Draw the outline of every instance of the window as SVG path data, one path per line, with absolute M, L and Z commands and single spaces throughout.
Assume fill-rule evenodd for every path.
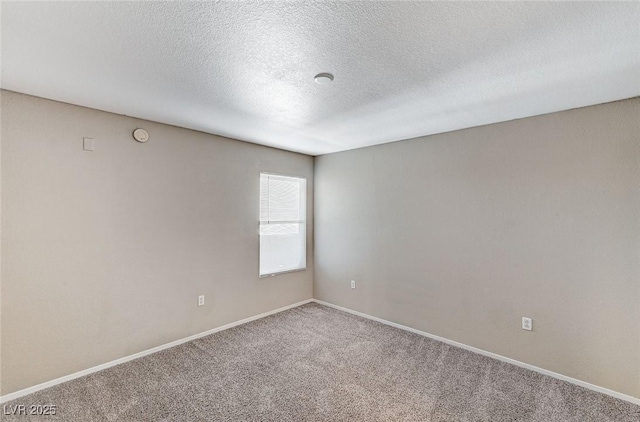
M 260 221 L 259 225 L 260 243 L 260 276 L 266 276 L 284 272 L 306 269 L 306 179 L 271 174 L 260 173 Z

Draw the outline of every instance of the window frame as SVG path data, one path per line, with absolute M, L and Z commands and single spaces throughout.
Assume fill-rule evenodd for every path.
M 266 171 L 260 171 L 258 181 L 259 183 L 258 196 L 258 274 L 259 278 L 266 278 L 284 274 L 305 271 L 307 270 L 307 233 L 308 183 L 308 178 L 304 176 L 294 175 L 290 175 Z M 303 249 L 304 266 L 299 268 L 291 269 L 269 273 L 260 274 L 260 264 L 261 254 L 260 237 L 261 239 L 260 228 L 263 224 L 260 218 L 260 181 L 263 175 L 280 177 L 290 179 L 297 179 L 304 180 L 304 196 L 303 200 L 304 208 L 304 219 L 296 221 L 284 221 L 275 224 L 300 224 L 302 227 L 303 243 L 302 241 Z

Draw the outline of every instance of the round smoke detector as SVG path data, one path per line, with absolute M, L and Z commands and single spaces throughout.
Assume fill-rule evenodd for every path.
M 334 79 L 333 75 L 329 73 L 318 73 L 314 78 L 315 82 L 319 84 L 327 84 L 331 83 Z
M 139 142 L 143 143 L 148 141 L 149 139 L 149 135 L 147 131 L 143 129 L 139 128 L 135 130 L 134 129 L 133 135 L 134 139 Z

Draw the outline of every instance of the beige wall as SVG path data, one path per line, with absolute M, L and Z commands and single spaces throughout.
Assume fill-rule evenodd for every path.
M 640 98 L 318 157 L 315 174 L 316 268 L 313 294 L 316 298 L 399 323 L 640 398 Z M 534 332 L 527 332 L 520 328 L 522 315 L 534 318 Z M 348 288 L 351 278 L 358 282 L 355 291 Z
M 313 287 L 313 158 L 164 125 L 2 91 L 1 171 L 2 207 L 1 311 L 2 395 L 288 304 L 315 297 L 628 394 L 640 398 L 640 99 L 630 100 L 319 157 L 316 161 L 316 277 Z M 258 279 L 257 202 L 260 170 L 308 177 L 308 271 Z M 130 136 L 135 127 L 144 127 L 152 134 L 149 144 L 137 144 Z M 520 330 L 520 316 L 534 317 L 534 332 Z M 83 136 L 95 138 L 95 152 L 82 151 Z M 207 295 L 206 307 L 195 306 L 199 293 Z M 357 279 L 357 290 L 349 289 L 350 279 Z
M 312 297 L 313 254 L 312 243 L 313 158 L 301 155 L 178 128 L 2 91 L 2 310 L 2 395 L 203 331 Z M 258 278 L 258 242 L 257 227 L 259 176 L 260 170 L 308 177 L 308 270 L 264 279 Z M 152 139 L 146 144 L 135 143 L 130 133 L 139 126 L 148 130 Z M 93 137 L 96 144 L 94 152 L 82 151 L 82 137 Z M 197 307 L 197 295 L 206 294 L 206 307 Z

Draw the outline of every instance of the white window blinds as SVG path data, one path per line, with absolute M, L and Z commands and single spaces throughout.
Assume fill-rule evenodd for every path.
M 260 178 L 260 276 L 272 275 L 277 273 L 298 270 L 306 268 L 306 179 L 261 173 Z

